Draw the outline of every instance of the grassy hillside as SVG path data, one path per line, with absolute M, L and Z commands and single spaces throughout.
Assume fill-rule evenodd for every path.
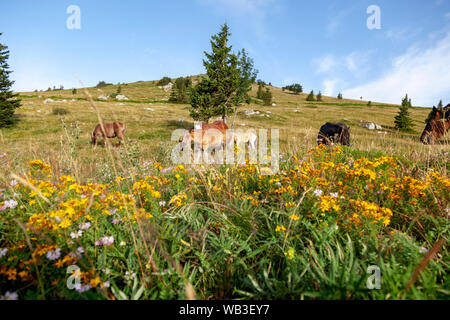
M 398 155 L 410 160 L 425 165 L 440 161 L 444 152 L 448 150 L 448 138 L 442 140 L 440 145 L 425 146 L 420 143 L 419 137 L 429 110 L 424 108 L 412 108 L 411 113 L 414 124 L 415 134 L 402 134 L 393 130 L 393 122 L 399 108 L 395 106 L 372 102 L 372 107 L 367 107 L 367 101 L 362 101 L 324 97 L 322 102 L 306 102 L 306 94 L 295 95 L 272 86 L 274 107 L 267 107 L 255 98 L 252 104 L 242 106 L 236 120 L 237 127 L 246 128 L 280 128 L 281 148 L 286 151 L 305 150 L 315 145 L 318 131 L 321 125 L 328 121 L 343 121 L 351 127 L 351 142 L 355 149 L 369 151 L 381 151 L 391 155 Z M 54 162 L 61 158 L 61 153 L 68 148 L 68 138 L 64 130 L 60 115 L 52 115 L 53 108 L 64 108 L 70 112 L 62 117 L 68 128 L 76 122 L 79 132 L 79 139 L 71 139 L 80 167 L 79 177 L 89 177 L 95 169 L 96 163 L 93 159 L 104 158 L 106 150 L 91 151 L 89 137 L 93 129 L 98 122 L 96 114 L 89 104 L 81 89 L 73 96 L 71 90 L 22 93 L 23 107 L 17 111 L 20 121 L 16 128 L 1 130 L 2 151 L 10 155 L 9 164 L 18 169 L 25 160 L 36 158 Z M 96 105 L 107 122 L 117 119 L 127 124 L 127 136 L 131 147 L 139 150 L 143 160 L 148 161 L 156 160 L 165 163 L 167 152 L 173 145 L 170 141 L 171 132 L 177 128 L 192 128 L 193 122 L 189 115 L 188 106 L 168 103 L 170 93 L 158 88 L 157 81 L 139 82 L 121 85 L 123 95 L 130 101 L 104 101 L 96 99 L 100 95 L 108 95 L 117 91 L 117 85 L 108 85 L 100 90 L 96 88 L 87 88 L 96 101 Z M 360 120 L 374 122 L 383 127 L 383 133 L 362 128 Z M 253 115 L 248 117 L 243 114 L 243 110 L 256 110 L 267 116 Z M 44 104 L 46 98 L 52 98 L 55 102 Z M 252 91 L 252 96 L 256 97 L 256 85 Z
M 176 166 L 170 162 L 171 134 L 174 129 L 193 127 L 187 106 L 167 103 L 170 92 L 165 92 L 153 82 L 121 84 L 122 92 L 130 101 L 96 100 L 95 105 L 106 121 L 119 120 L 127 124 L 127 142 L 121 147 L 91 149 L 90 134 L 98 122 L 96 113 L 80 90 L 74 96 L 70 90 L 21 94 L 24 106 L 17 111 L 20 120 L 15 128 L 0 130 L 0 298 L 16 293 L 20 299 L 449 299 L 449 233 L 450 187 L 448 154 L 450 150 L 448 135 L 435 146 L 423 146 L 419 140 L 429 109 L 411 108 L 415 133 L 403 134 L 393 131 L 393 121 L 399 107 L 375 102 L 369 109 L 367 102 L 325 97 L 323 102 L 305 102 L 306 94 L 295 95 L 272 86 L 275 106 L 264 106 L 256 98 L 256 85 L 252 91 L 253 102 L 240 108 L 235 125 L 240 128 L 280 128 L 280 172 L 264 175 L 268 170 L 261 165 L 244 164 L 215 166 L 194 165 Z M 319 127 L 327 121 L 342 121 L 350 126 L 352 147 L 316 146 Z M 118 87 L 110 85 L 101 89 L 87 88 L 94 98 L 116 92 Z M 361 121 L 375 122 L 384 128 L 379 132 L 363 129 Z M 376 291 L 377 281 L 369 277 L 373 268 L 380 270 L 380 287 Z M 53 108 L 64 108 L 67 114 L 54 115 Z M 254 110 L 260 113 L 247 117 L 244 110 Z M 44 103 L 50 97 L 54 102 Z

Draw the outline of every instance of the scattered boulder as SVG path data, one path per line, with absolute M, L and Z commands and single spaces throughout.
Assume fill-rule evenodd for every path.
M 115 99 L 120 101 L 123 100 L 129 100 L 128 97 L 127 97 L 124 95 L 118 94 L 120 95 L 117 95 Z
M 371 122 L 366 122 L 368 123 L 363 123 L 363 125 L 362 126 L 367 129 L 372 130 L 382 130 L 382 126 L 379 125 Z
M 151 111 L 155 111 L 154 110 L 153 108 L 145 108 L 145 110 Z
M 44 104 L 50 103 L 54 102 L 54 100 L 50 98 L 44 100 Z
M 370 130 L 375 130 L 375 128 L 376 128 L 374 123 L 368 122 L 370 123 L 367 123 L 363 124 L 363 127 Z
M 98 95 L 98 99 L 103 100 L 108 100 L 109 98 L 109 97 L 104 95 L 100 95 L 99 97 Z
M 272 103 L 272 107 L 276 107 L 276 104 L 274 103 Z
M 159 86 L 158 88 L 162 89 L 166 92 L 170 91 L 172 88 L 174 84 L 171 82 L 170 81 L 167 85 L 163 86 Z

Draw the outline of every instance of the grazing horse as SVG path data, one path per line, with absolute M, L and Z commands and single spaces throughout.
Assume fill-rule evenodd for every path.
M 97 145 L 98 139 L 103 138 L 103 139 L 108 138 L 112 138 L 117 137 L 119 140 L 119 145 L 124 139 L 124 134 L 126 130 L 126 126 L 124 123 L 118 122 L 114 122 L 112 123 L 103 123 L 103 125 L 105 132 L 103 132 L 101 124 L 98 124 L 95 128 L 92 134 L 91 141 L 94 147 L 94 149 Z
M 233 143 L 234 143 L 239 146 L 241 144 L 248 144 L 249 148 L 251 151 L 255 151 L 257 147 L 257 136 L 254 132 L 250 131 L 246 131 L 238 130 L 236 131 L 229 131 L 229 137 L 233 139 Z
M 197 145 L 201 145 L 203 150 L 212 147 L 216 147 L 222 144 L 226 144 L 226 131 L 229 129 L 225 122 L 221 121 L 217 121 L 210 124 L 203 122 L 200 129 L 191 129 L 187 131 L 181 141 L 181 151 L 187 146 L 191 147 L 190 146 L 190 142 L 193 141 Z
M 332 143 L 332 142 L 337 143 L 344 145 L 350 146 L 350 137 L 349 128 L 346 124 L 342 123 L 331 123 L 327 122 L 326 124 L 321 127 L 318 136 L 317 140 L 319 145 L 322 144 L 328 145 Z
M 423 144 L 428 145 L 433 144 L 441 137 L 450 129 L 450 103 L 445 108 L 441 109 L 434 107 L 433 108 L 429 115 L 427 123 L 423 132 L 420 138 Z

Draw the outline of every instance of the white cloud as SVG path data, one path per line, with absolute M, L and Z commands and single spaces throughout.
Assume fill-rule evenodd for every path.
M 424 51 L 418 49 L 418 46 L 413 46 L 404 54 L 393 60 L 390 70 L 378 79 L 370 82 L 344 91 L 343 93 L 346 97 L 353 98 L 358 98 L 361 96 L 366 100 L 394 103 L 399 104 L 406 93 L 411 97 L 414 105 L 427 106 L 431 106 L 441 99 L 450 99 L 450 94 L 448 90 L 448 85 L 450 82 L 450 33 L 447 33 L 445 37 L 436 42 L 434 46 Z
M 338 83 L 338 80 L 334 79 L 332 80 L 324 80 L 323 83 L 324 90 L 323 95 L 328 96 L 332 96 L 334 95 L 334 91 L 337 83 Z
M 337 62 L 333 55 L 327 55 L 323 57 L 322 58 L 316 59 L 312 62 L 317 65 L 317 73 L 327 73 L 333 71 L 333 69 L 337 66 Z

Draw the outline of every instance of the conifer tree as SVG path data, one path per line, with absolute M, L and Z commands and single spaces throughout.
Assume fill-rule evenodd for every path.
M 338 99 L 342 100 L 343 98 L 342 93 L 339 93 L 337 97 L 337 99 Z
M 407 93 L 405 97 L 402 101 L 402 106 L 401 104 L 399 112 L 395 118 L 395 128 L 401 131 L 411 131 L 412 127 L 412 119 L 410 118 L 409 109 L 411 106 L 411 99 L 408 100 L 408 96 Z
M 248 56 L 244 49 L 237 55 L 231 52 L 232 47 L 228 43 L 230 35 L 228 24 L 224 24 L 217 35 L 213 35 L 210 42 L 212 51 L 211 53 L 204 52 L 206 57 L 203 61 L 207 74 L 207 78 L 204 77 L 196 86 L 190 90 L 190 113 L 194 120 L 208 121 L 211 117 L 220 115 L 224 121 L 229 113 L 236 111 L 236 107 L 243 102 L 250 102 L 248 92 L 256 78 L 257 71 L 253 69 L 253 61 Z
M 269 89 L 270 88 L 266 88 L 266 90 L 262 95 L 262 99 L 264 103 L 264 105 L 269 106 L 272 104 L 272 94 Z
M 15 122 L 14 113 L 15 109 L 21 106 L 20 101 L 21 100 L 17 98 L 18 94 L 14 94 L 11 89 L 12 84 L 13 85 L 14 81 L 9 80 L 9 74 L 13 71 L 9 71 L 9 66 L 7 63 L 9 56 L 9 52 L 8 47 L 0 43 L 0 127 L 5 127 L 13 125 Z M 2 34 L 0 32 L 0 37 Z
M 317 102 L 318 101 L 322 101 L 322 95 L 320 90 L 316 97 Z
M 308 96 L 307 95 L 306 101 L 315 101 L 314 95 L 314 91 L 312 90 Z

